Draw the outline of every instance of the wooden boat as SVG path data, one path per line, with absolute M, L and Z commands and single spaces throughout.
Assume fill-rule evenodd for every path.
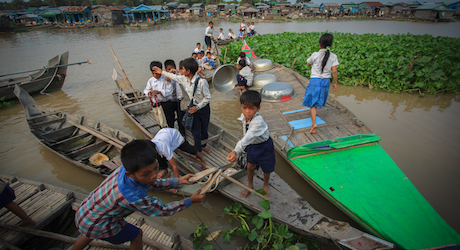
M 270 177 L 271 203 L 271 212 L 277 222 L 288 225 L 290 229 L 302 235 L 330 244 L 340 241 L 342 246 L 352 241 L 360 245 L 355 249 L 370 249 L 370 246 L 381 249 L 392 249 L 392 244 L 354 228 L 345 222 L 337 221 L 322 214 L 316 210 L 290 187 L 283 179 L 273 172 Z M 113 79 L 117 85 L 117 89 L 113 96 L 124 112 L 148 138 L 152 138 L 160 129 L 152 112 L 146 109 L 141 112 L 143 105 L 151 105 L 141 91 L 134 90 L 137 96 L 136 100 L 132 91 L 126 87 L 126 80 L 114 71 Z M 209 138 L 203 141 L 211 150 L 210 154 L 205 152 L 204 156 L 209 166 L 226 170 L 224 174 L 248 186 L 246 170 L 238 169 L 225 159 L 234 148 L 239 139 L 210 121 L 209 126 Z M 217 190 L 223 195 L 242 204 L 255 212 L 262 212 L 263 208 L 257 202 L 261 199 L 255 195 L 250 195 L 246 198 L 240 197 L 241 187 L 225 178 L 218 185 Z M 181 154 L 174 157 L 179 163 L 179 169 L 182 173 L 197 172 L 201 166 L 195 160 Z M 180 192 L 190 195 L 203 186 L 201 184 L 181 186 Z M 255 172 L 254 186 L 262 188 L 263 184 L 263 173 L 259 170 Z M 193 144 L 193 135 L 187 130 L 186 139 Z
M 104 176 L 108 175 L 122 163 L 118 158 L 120 145 L 135 139 L 125 133 L 110 127 L 104 124 L 82 116 L 72 115 L 63 112 L 51 110 L 36 103 L 31 96 L 17 84 L 14 91 L 24 108 L 26 117 L 30 130 L 41 144 L 62 158 L 82 169 Z M 101 154 L 109 158 L 100 164 L 93 165 L 90 158 L 96 154 Z M 118 143 L 107 139 L 109 137 L 118 139 Z
M 58 67 L 50 69 L 43 69 L 35 73 L 28 76 L 23 77 L 13 78 L 3 77 L 0 81 L 0 98 L 4 97 L 4 100 L 10 100 L 15 98 L 14 91 L 15 84 L 19 84 L 24 90 L 31 94 L 42 92 L 57 90 L 61 89 L 65 79 L 66 75 L 67 66 L 62 67 Z M 48 63 L 45 67 L 51 67 L 55 66 L 64 65 L 68 63 L 69 52 L 66 52 L 61 55 L 50 59 Z
M 52 185 L 20 178 L 0 174 L 0 178 L 7 183 L 15 190 L 16 197 L 15 202 L 22 207 L 27 214 L 38 223 L 30 229 L 41 229 L 47 225 L 52 221 L 57 219 L 65 223 L 58 223 L 58 232 L 63 231 L 74 221 L 74 213 L 87 195 Z M 157 223 L 150 218 L 139 213 L 134 213 L 124 219 L 130 223 L 139 226 L 143 231 L 144 245 L 144 249 L 193 249 L 193 245 L 191 241 L 177 234 L 176 232 Z M 17 226 L 21 220 L 4 207 L 0 211 L 0 249 L 6 249 L 24 242 L 32 235 L 16 231 L 22 229 Z M 85 249 L 110 249 L 111 244 L 104 241 L 95 240 L 96 246 L 90 246 Z M 59 241 L 77 239 L 59 234 L 53 234 L 53 238 Z M 52 235 L 46 232 L 26 229 L 26 231 L 33 231 L 41 236 Z M 11 227 L 7 229 L 1 226 L 4 224 Z M 129 242 L 123 244 L 128 246 Z
M 233 39 L 219 40 L 215 41 L 216 45 L 223 46 L 223 45 L 227 45 L 235 41 L 238 41 L 242 39 L 240 38 L 235 38 L 237 39 Z
M 372 134 L 370 135 L 357 135 L 306 144 L 292 149 L 288 152 L 288 157 L 297 172 L 337 206 L 362 225 L 372 233 L 395 243 L 399 249 L 416 249 L 437 248 L 447 246 L 460 246 L 460 237 L 436 212 L 378 143 L 381 138 Z
M 434 238 L 445 239 L 445 244 L 459 244 L 458 236 L 437 214 L 412 185 L 395 164 L 391 165 L 393 173 L 398 173 L 399 180 L 395 183 L 391 182 L 365 181 L 361 175 L 349 172 L 354 166 L 349 162 L 355 157 L 350 157 L 342 164 L 337 164 L 325 154 L 314 153 L 303 156 L 296 156 L 308 161 L 293 160 L 292 154 L 285 154 L 290 150 L 297 151 L 306 147 L 328 144 L 335 139 L 339 142 L 348 136 L 365 137 L 360 134 L 372 134 L 371 130 L 352 113 L 329 95 L 326 106 L 317 110 L 317 124 L 316 133 L 310 135 L 311 121 L 309 109 L 301 105 L 308 81 L 305 77 L 278 63 L 274 63 L 274 67 L 268 70 L 255 73 L 255 77 L 260 74 L 273 74 L 280 81 L 289 83 L 298 95 L 292 95 L 284 101 L 274 102 L 262 102 L 260 112 L 269 127 L 270 134 L 274 141 L 275 149 L 304 179 L 347 214 L 375 235 L 396 244 L 397 248 L 414 249 L 438 247 L 444 244 L 439 242 L 434 244 L 424 242 L 430 238 L 434 243 Z M 365 171 L 373 180 L 389 176 L 378 171 L 373 164 L 368 166 Z M 406 211 L 401 205 L 410 201 L 412 207 L 417 207 L 427 212 L 423 214 L 412 215 L 412 210 Z M 405 193 L 391 192 L 401 181 L 408 185 Z M 311 165 L 310 159 L 319 157 L 325 164 Z M 348 247 L 355 247 L 356 241 L 338 241 Z M 434 219 L 438 225 L 423 224 L 423 221 Z M 408 235 L 402 232 L 406 225 L 413 234 Z M 388 192 L 384 198 L 377 195 L 377 189 L 383 193 Z M 397 196 L 407 200 L 403 203 L 399 203 Z M 436 228 L 440 229 L 442 236 L 435 234 Z M 427 230 L 428 234 L 417 234 L 423 230 Z M 408 245 L 408 242 L 418 241 L 418 244 Z M 333 171 L 340 171 L 340 175 L 335 174 L 331 177 Z M 346 186 L 354 186 L 354 189 L 345 190 Z M 251 50 L 247 47 L 245 51 L 250 54 Z M 369 155 L 366 159 L 370 161 L 373 157 Z M 401 218 L 407 215 L 408 221 Z M 258 58 L 251 58 L 252 63 Z M 415 196 L 422 199 L 413 200 Z M 391 206 L 395 206 L 394 210 L 390 210 Z M 313 171 L 315 165 L 319 168 Z M 353 199 L 352 206 L 349 199 Z M 350 142 L 351 146 L 355 142 Z M 368 196 L 363 195 L 368 192 Z M 428 232 L 432 230 L 432 235 Z M 340 151 L 349 151 L 345 149 Z M 448 239 L 444 238 L 452 236 Z

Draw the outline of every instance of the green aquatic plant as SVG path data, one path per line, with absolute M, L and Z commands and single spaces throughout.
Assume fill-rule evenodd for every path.
M 382 90 L 390 92 L 414 92 L 422 94 L 426 93 L 433 94 L 444 92 L 460 93 L 460 50 L 460 38 L 434 37 L 430 35 L 395 34 L 391 35 L 338 33 L 334 31 L 334 40 L 332 52 L 337 54 L 340 63 L 338 67 L 339 75 L 339 82 L 345 85 L 361 85 L 368 86 L 375 90 Z M 322 33 L 315 32 L 307 33 L 298 33 L 287 32 L 280 34 L 269 34 L 249 37 L 245 40 L 259 58 L 267 58 L 288 67 L 297 59 L 293 69 L 308 78 L 311 71 L 306 65 L 306 60 L 314 52 L 319 50 L 318 41 Z M 227 52 L 226 63 L 235 63 L 243 42 L 235 42 L 227 46 Z
M 0 98 L 0 109 L 5 108 L 11 107 L 15 104 L 13 103 L 15 102 L 11 101 L 8 102 L 4 100 L 5 98 L 4 96 Z

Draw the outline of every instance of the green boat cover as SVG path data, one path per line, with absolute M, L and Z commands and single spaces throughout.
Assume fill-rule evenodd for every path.
M 357 135 L 302 145 L 291 149 L 288 153 L 288 157 L 295 169 L 299 173 L 325 196 L 346 213 L 374 234 L 393 243 L 400 249 L 420 249 L 452 245 L 460 245 L 460 235 L 453 230 L 436 212 L 378 143 L 380 137 L 372 135 Z

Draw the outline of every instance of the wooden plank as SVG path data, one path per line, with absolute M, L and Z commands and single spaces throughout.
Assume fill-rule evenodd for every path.
M 77 128 L 73 126 L 69 126 L 61 129 L 59 129 L 44 133 L 40 133 L 36 131 L 32 131 L 34 134 L 45 139 L 57 141 L 63 140 L 62 139 L 70 137 L 72 134 L 76 129 Z
M 62 113 L 58 111 L 58 112 L 47 113 L 40 115 L 33 116 L 26 119 L 29 121 L 36 119 L 45 117 L 54 115 Z
M 66 154 L 66 156 L 70 158 L 74 158 L 80 155 L 88 153 L 92 151 L 94 151 L 104 146 L 107 146 L 108 144 L 107 142 L 103 141 L 99 141 L 99 142 L 88 145 L 78 149 Z
M 329 128 L 329 126 L 324 126 L 326 127 L 317 128 L 316 131 L 321 131 L 328 140 L 333 140 L 338 137 L 333 133 L 331 131 Z
M 29 124 L 33 127 L 47 126 L 55 123 L 65 122 L 66 118 L 60 118 L 58 119 L 45 121 L 43 122 L 36 122 L 38 123 L 29 122 Z
M 145 100 L 129 104 L 128 104 L 121 106 L 125 109 L 127 109 L 134 106 L 141 105 L 145 103 L 149 103 L 151 101 L 148 99 L 146 100 Z
M 50 144 L 51 147 L 56 148 L 62 146 L 64 144 L 70 144 L 87 137 L 91 135 L 92 134 L 86 133 L 84 133 L 82 134 L 67 138 L 68 139 L 61 140 L 55 143 Z

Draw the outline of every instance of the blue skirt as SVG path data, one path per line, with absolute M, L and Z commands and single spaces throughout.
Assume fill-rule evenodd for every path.
M 315 107 L 319 109 L 324 106 L 325 106 L 327 99 L 330 86 L 330 79 L 313 78 L 309 80 L 309 84 L 306 89 L 304 99 L 302 105 L 308 107 Z

